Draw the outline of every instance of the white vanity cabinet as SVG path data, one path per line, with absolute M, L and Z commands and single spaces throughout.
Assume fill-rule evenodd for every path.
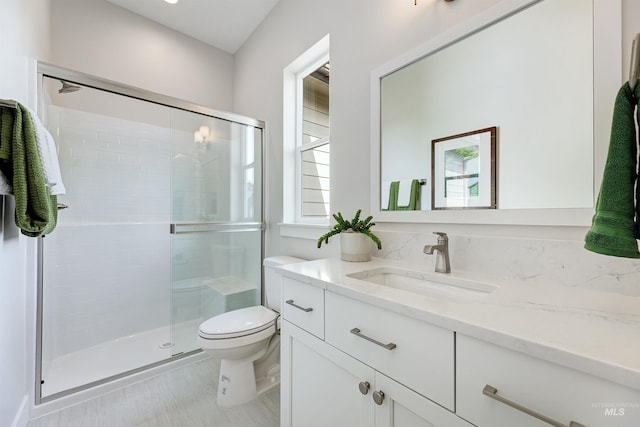
M 454 333 L 448 330 L 340 295 L 327 292 L 325 298 L 326 315 L 325 326 L 325 341 L 341 350 L 452 411 L 454 410 L 454 367 L 455 359 Z
M 386 263 L 373 261 L 365 267 L 335 260 L 316 260 L 290 270 L 284 269 L 281 378 L 281 422 L 284 427 L 336 426 L 369 427 L 640 427 L 640 367 L 633 355 L 638 354 L 637 325 L 633 323 L 637 306 L 609 295 L 606 303 L 621 309 L 610 312 L 593 305 L 592 294 L 564 290 L 563 298 L 584 309 L 584 313 L 572 307 L 570 311 L 545 309 L 559 296 L 548 297 L 536 288 L 504 285 L 506 292 L 491 294 L 479 303 L 435 304 L 436 299 L 423 300 L 372 282 L 358 280 L 353 275 L 361 270 L 386 267 Z M 521 314 L 530 317 L 508 324 L 516 312 L 511 305 L 532 300 L 536 305 Z M 630 348 L 625 348 L 618 337 L 611 348 L 604 347 L 607 338 L 618 330 Z
M 370 391 L 365 395 L 360 392 L 360 384 L 374 384 L 374 370 L 352 358 L 285 320 L 282 324 L 281 333 L 281 427 L 325 427 L 329 426 L 362 427 L 370 427 L 374 425 L 373 404 Z
M 285 277 L 283 283 L 283 301 L 293 300 L 296 305 L 284 304 L 281 334 L 281 425 L 285 427 L 360 427 L 423 427 L 468 427 L 472 426 L 442 406 L 454 407 L 454 336 L 452 332 L 376 307 Z M 322 334 L 312 319 L 316 307 L 324 307 L 324 328 Z M 387 337 L 393 341 L 376 343 L 376 339 L 383 340 Z M 307 299 L 302 296 L 316 295 Z
M 640 427 L 640 410 L 636 407 L 640 402 L 640 392 L 603 379 L 545 361 L 464 335 L 457 334 L 456 358 L 457 414 L 480 427 L 510 426 L 527 427 L 540 427 L 552 425 L 572 427 Z M 533 415 L 530 410 L 547 419 L 546 423 Z
M 282 362 L 281 411 L 281 426 L 287 427 L 471 427 L 471 425 L 435 403 L 424 397 L 285 320 L 282 324 L 281 335 Z

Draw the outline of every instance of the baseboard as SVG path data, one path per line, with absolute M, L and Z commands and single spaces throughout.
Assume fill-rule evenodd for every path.
M 19 409 L 15 416 L 13 421 L 10 427 L 27 427 L 29 419 L 29 414 L 28 395 L 24 395 L 23 399 Z

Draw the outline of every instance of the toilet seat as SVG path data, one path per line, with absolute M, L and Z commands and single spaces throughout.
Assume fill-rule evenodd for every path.
M 204 339 L 209 340 L 231 339 L 259 333 L 275 326 L 278 317 L 278 313 L 263 306 L 254 306 L 230 311 L 214 317 L 202 323 L 199 328 L 199 336 Z

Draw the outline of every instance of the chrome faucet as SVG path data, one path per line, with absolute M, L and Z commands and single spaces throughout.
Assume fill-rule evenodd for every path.
M 437 245 L 426 245 L 424 248 L 424 253 L 430 255 L 437 251 L 436 258 L 435 271 L 442 273 L 450 273 L 451 271 L 449 258 L 448 243 L 448 237 L 446 233 L 442 232 L 434 232 L 433 234 L 438 234 Z

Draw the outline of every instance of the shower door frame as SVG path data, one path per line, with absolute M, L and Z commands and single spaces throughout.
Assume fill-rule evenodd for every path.
M 176 98 L 110 80 L 60 67 L 44 62 L 37 62 L 37 111 L 41 115 L 45 108 L 43 92 L 44 77 L 65 81 L 131 98 L 231 122 L 254 127 L 261 130 L 261 189 L 260 196 L 261 222 L 253 224 L 261 231 L 261 263 L 264 258 L 265 250 L 265 192 L 266 125 L 264 121 L 233 113 L 216 110 Z M 37 247 L 36 272 L 37 276 L 36 311 L 35 406 L 46 403 L 71 394 L 91 389 L 96 386 L 127 377 L 131 375 L 202 353 L 202 349 L 196 349 L 185 353 L 174 355 L 167 359 L 147 365 L 47 396 L 42 397 L 42 349 L 43 327 L 43 263 L 44 259 L 43 242 L 44 236 L 37 239 Z M 261 264 L 261 282 L 260 289 L 262 302 L 264 302 L 264 275 Z M 170 223 L 167 232 L 175 233 L 175 224 Z

